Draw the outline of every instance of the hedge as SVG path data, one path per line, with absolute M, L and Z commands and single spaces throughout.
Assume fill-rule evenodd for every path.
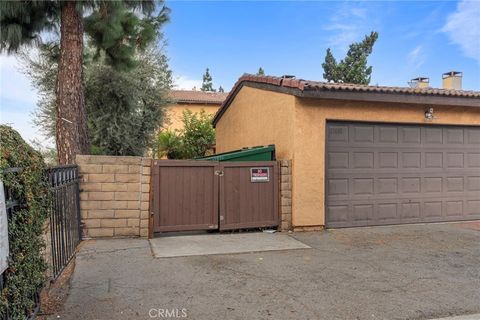
M 44 177 L 45 164 L 41 155 L 26 143 L 17 132 L 8 126 L 0 125 L 0 178 L 13 193 L 20 204 L 9 218 L 8 223 L 8 231 L 10 255 L 8 259 L 9 265 L 5 273 L 5 286 L 0 293 L 0 319 L 7 314 L 12 319 L 26 319 L 35 307 L 35 296 L 43 286 L 45 282 L 45 273 L 47 265 L 42 256 L 44 245 L 42 234 L 45 222 L 48 216 L 48 187 Z M 19 173 L 4 172 L 5 168 L 22 167 Z

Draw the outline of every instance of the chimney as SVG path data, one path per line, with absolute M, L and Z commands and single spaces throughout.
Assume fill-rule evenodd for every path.
M 416 77 L 418 78 L 413 78 L 409 83 L 408 81 L 409 86 L 413 88 L 428 88 L 429 86 L 429 78 L 427 77 Z
M 443 89 L 452 90 L 462 90 L 462 81 L 463 73 L 461 72 L 453 71 L 449 71 L 451 72 L 443 73 L 442 76 Z

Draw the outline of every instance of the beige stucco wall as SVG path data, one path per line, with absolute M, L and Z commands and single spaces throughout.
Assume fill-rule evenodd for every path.
M 324 163 L 325 157 L 325 126 L 327 120 L 337 120 L 383 122 L 406 123 L 439 124 L 480 125 L 480 109 L 476 108 L 444 107 L 434 106 L 435 120 L 426 122 L 424 115 L 427 106 L 419 105 L 396 104 L 308 99 L 296 98 L 295 119 L 295 148 L 292 178 L 293 182 L 292 199 L 292 222 L 294 226 L 305 226 L 324 225 L 325 221 L 324 202 L 325 204 L 324 189 L 325 167 Z
M 435 120 L 426 122 L 424 115 L 427 106 L 421 105 L 395 104 L 297 98 L 291 95 L 248 87 L 243 87 L 239 92 L 216 126 L 217 152 L 223 152 L 249 146 L 276 144 L 277 159 L 292 160 L 292 227 L 324 226 L 325 222 L 324 201 L 324 180 L 325 128 L 327 120 L 366 121 L 373 122 L 480 125 L 480 109 L 442 106 L 434 106 Z
M 276 155 L 278 159 L 292 159 L 294 148 L 293 122 L 294 112 L 294 97 L 290 95 L 286 94 L 262 90 L 249 87 L 243 87 L 239 92 L 216 126 L 216 149 L 218 153 L 239 149 L 243 147 L 249 147 L 261 145 L 276 144 Z
M 183 115 L 183 111 L 188 109 L 194 113 L 199 113 L 203 110 L 210 115 L 214 115 L 220 107 L 220 105 L 204 104 L 189 104 L 179 103 L 167 107 L 166 114 L 165 122 L 162 127 L 165 130 L 178 130 L 183 129 L 183 121 L 182 123 Z

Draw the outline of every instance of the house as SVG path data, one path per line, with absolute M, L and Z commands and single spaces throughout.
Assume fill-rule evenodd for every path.
M 199 112 L 203 109 L 207 113 L 213 115 L 217 112 L 225 98 L 227 97 L 228 93 L 207 92 L 194 90 L 171 90 L 168 97 L 175 103 L 167 107 L 167 112 L 166 114 L 167 118 L 163 126 L 164 130 L 170 129 L 168 130 L 183 129 L 182 117 L 183 111 L 187 109 L 195 113 Z
M 420 79 L 421 84 L 409 88 L 326 83 L 286 77 L 244 75 L 239 79 L 214 118 L 217 152 L 223 152 L 249 146 L 276 144 L 277 159 L 292 160 L 291 214 L 293 227 L 303 229 L 329 227 L 343 227 L 466 220 L 480 219 L 480 92 L 458 90 L 461 84 L 461 74 L 452 72 L 443 75 L 444 89 L 431 88 Z

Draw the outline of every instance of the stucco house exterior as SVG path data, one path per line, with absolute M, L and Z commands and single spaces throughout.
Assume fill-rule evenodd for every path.
M 292 223 L 294 228 L 306 230 L 327 227 L 344 227 L 480 219 L 480 92 L 445 88 L 437 89 L 426 86 L 410 88 L 325 83 L 285 77 L 258 76 L 246 74 L 239 79 L 214 118 L 217 153 L 251 146 L 275 144 L 277 159 L 292 161 Z M 443 83 L 453 82 L 446 74 Z
M 167 107 L 166 120 L 163 126 L 162 130 L 174 130 L 183 128 L 182 117 L 183 111 L 187 109 L 191 110 L 194 113 L 198 113 L 203 109 L 207 113 L 213 115 L 216 113 L 229 93 L 208 92 L 193 90 L 171 90 L 169 93 L 169 99 L 174 102 Z

